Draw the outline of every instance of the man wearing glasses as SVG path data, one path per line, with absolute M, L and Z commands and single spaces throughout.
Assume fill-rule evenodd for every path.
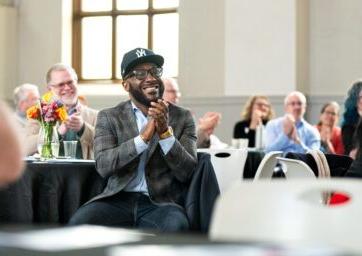
M 303 119 L 306 109 L 306 97 L 301 92 L 295 91 L 287 95 L 284 101 L 285 116 L 272 120 L 268 122 L 265 131 L 266 146 L 265 150 L 266 152 L 275 151 L 306 153 L 308 150 L 320 148 L 320 136 L 318 130 Z
M 61 101 L 65 106 L 67 110 L 68 116 L 67 120 L 58 127 L 58 133 L 61 141 L 65 141 L 74 140 L 78 141 L 77 146 L 77 158 L 90 159 L 94 159 L 93 147 L 95 126 L 98 111 L 95 110 L 81 104 L 78 99 L 78 89 L 77 84 L 78 78 L 76 73 L 72 67 L 61 63 L 53 65 L 48 71 L 46 75 L 47 88 L 53 93 L 56 99 Z M 28 138 L 27 139 L 30 145 L 32 153 L 36 152 L 36 146 L 37 136 L 40 128 L 38 122 L 31 121 L 29 127 L 27 127 Z M 63 143 L 60 143 L 60 151 L 63 152 Z
M 122 85 L 129 94 L 130 100 L 121 103 L 115 107 L 100 111 L 97 119 L 95 138 L 95 155 L 97 171 L 104 177 L 108 177 L 108 183 L 103 193 L 99 195 L 80 208 L 70 221 L 70 224 L 93 224 L 115 226 L 132 227 L 156 230 L 162 232 L 174 232 L 188 229 L 189 225 L 183 206 L 183 196 L 197 162 L 195 125 L 190 111 L 166 102 L 162 98 L 164 87 L 161 77 L 164 58 L 147 49 L 137 48 L 125 54 L 121 63 Z

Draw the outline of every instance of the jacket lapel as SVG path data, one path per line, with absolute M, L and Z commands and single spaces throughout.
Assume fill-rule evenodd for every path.
M 124 121 L 127 120 L 128 127 L 126 128 L 124 132 L 129 132 L 129 137 L 135 137 L 139 135 L 138 126 L 137 128 L 137 123 L 133 108 L 130 99 L 126 104 L 124 108 L 120 112 L 119 118 Z

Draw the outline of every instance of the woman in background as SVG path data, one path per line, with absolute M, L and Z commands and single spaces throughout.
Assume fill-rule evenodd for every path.
M 341 128 L 337 126 L 339 115 L 340 107 L 338 103 L 333 101 L 327 103 L 322 107 L 321 111 L 320 120 L 316 127 L 320 133 L 321 139 L 321 151 L 325 153 L 340 154 L 344 154 L 344 150 L 341 133 Z
M 343 116 L 342 129 L 342 139 L 344 147 L 345 154 L 355 158 L 357 147 L 356 143 L 359 139 L 355 137 L 355 131 L 359 120 L 362 113 L 362 81 L 356 81 L 352 86 L 348 92 L 347 98 L 344 104 L 345 108 Z
M 234 140 L 235 139 L 243 138 L 248 139 L 248 147 L 255 147 L 255 131 L 257 126 L 261 124 L 264 125 L 273 118 L 274 114 L 269 101 L 267 97 L 258 95 L 259 96 L 254 96 L 250 98 L 245 105 L 243 111 L 241 115 L 242 120 L 236 123 L 234 127 L 233 136 Z

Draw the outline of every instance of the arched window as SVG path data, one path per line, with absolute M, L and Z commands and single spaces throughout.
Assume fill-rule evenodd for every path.
M 79 76 L 79 80 L 87 83 L 91 82 L 116 81 L 121 79 L 120 70 L 120 66 L 122 59 L 124 53 L 136 47 L 141 47 L 153 49 L 158 54 L 165 56 L 164 76 L 178 76 L 178 36 L 179 32 L 178 25 L 179 16 L 178 18 L 177 8 L 179 4 L 179 0 L 74 0 L 73 13 L 73 65 Z

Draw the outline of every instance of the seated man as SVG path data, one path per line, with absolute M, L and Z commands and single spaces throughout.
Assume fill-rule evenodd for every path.
M 199 122 L 197 126 L 197 148 L 225 148 L 229 146 L 220 140 L 217 136 L 213 134 L 215 129 L 219 123 L 221 118 L 221 114 L 217 112 L 206 112 L 203 117 L 199 118 Z M 164 78 L 163 81 L 165 88 L 163 99 L 169 103 L 178 104 L 181 95 L 178 84 L 175 79 L 171 78 Z
M 108 183 L 103 193 L 99 195 L 80 208 L 70 220 L 70 224 L 90 224 L 154 229 L 163 232 L 173 232 L 189 229 L 189 224 L 183 206 L 183 197 L 197 163 L 195 126 L 191 113 L 187 110 L 172 104 L 166 103 L 162 98 L 164 87 L 161 77 L 164 60 L 162 56 L 154 54 L 150 49 L 137 48 L 125 54 L 121 64 L 122 83 L 124 88 L 129 94 L 130 100 L 123 102 L 116 106 L 99 112 L 96 128 L 95 141 L 95 154 L 97 171 L 104 177 L 108 177 Z
M 285 112 L 286 112 L 285 116 L 269 121 L 266 126 L 265 133 L 266 145 L 265 152 L 276 151 L 303 153 L 312 149 L 320 149 L 320 138 L 319 133 L 316 128 L 315 128 L 303 119 L 306 108 L 306 98 L 301 92 L 295 91 L 286 96 L 284 102 Z
M 16 111 L 15 113 L 15 117 L 19 124 L 22 128 L 25 128 L 27 122 L 26 117 L 26 112 L 28 108 L 36 104 L 40 97 L 39 91 L 37 86 L 32 84 L 22 84 L 14 89 L 14 102 Z
M 73 68 L 64 64 L 59 63 L 52 66 L 46 74 L 47 87 L 66 107 L 69 118 L 58 127 L 58 133 L 60 138 L 60 142 L 64 140 L 77 140 L 77 158 L 90 159 L 94 158 L 93 150 L 94 134 L 95 126 L 97 115 L 97 111 L 79 103 L 78 98 L 78 91 L 77 84 L 78 78 Z M 32 119 L 27 127 L 27 151 L 29 155 L 37 152 L 37 140 L 40 127 L 38 122 Z M 60 143 L 60 152 L 63 150 L 62 143 Z

